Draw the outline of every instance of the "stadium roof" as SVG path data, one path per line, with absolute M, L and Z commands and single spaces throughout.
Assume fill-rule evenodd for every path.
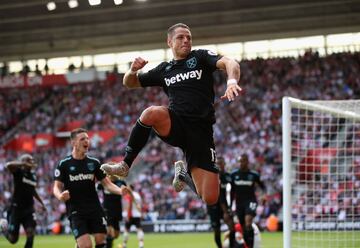
M 289 37 L 322 34 L 352 32 L 360 32 L 360 0 L 252 0 L 149 0 L 145 1 L 125 0 L 123 4 L 116 6 L 112 0 L 103 0 L 101 5 L 95 6 L 90 6 L 87 0 L 80 0 L 77 8 L 70 9 L 67 4 L 68 0 L 53 0 L 57 6 L 56 10 L 48 11 L 45 5 L 50 1 L 42 0 L 0 0 L 0 55 L 1 61 L 80 55 L 88 54 L 160 48 L 166 48 L 165 40 L 167 28 L 174 23 L 183 22 L 189 25 L 192 29 L 195 45 L 214 43 L 233 42 L 261 39 Z

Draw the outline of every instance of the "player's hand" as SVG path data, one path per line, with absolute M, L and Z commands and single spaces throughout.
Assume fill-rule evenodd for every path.
M 224 95 L 222 96 L 221 97 L 222 101 L 224 99 L 229 99 L 227 100 L 232 101 L 236 98 L 235 97 L 239 95 L 239 94 L 242 90 L 242 88 L 238 85 L 234 83 L 235 84 L 231 84 L 227 85 L 227 88 Z
M 143 68 L 143 67 L 149 62 L 140 57 L 137 57 L 132 63 L 130 68 L 132 72 L 133 70 L 134 72 L 139 70 Z
M 120 191 L 121 189 L 121 193 L 122 195 L 131 194 L 131 189 L 129 187 L 125 186 L 121 186 Z
M 70 199 L 70 194 L 68 190 L 66 190 L 62 192 L 60 196 L 60 200 L 64 202 L 65 202 Z

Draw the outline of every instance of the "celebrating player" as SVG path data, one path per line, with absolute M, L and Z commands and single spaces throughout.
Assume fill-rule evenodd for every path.
M 261 180 L 259 174 L 255 171 L 249 169 L 248 160 L 248 154 L 244 154 L 239 157 L 238 161 L 240 162 L 240 168 L 234 171 L 231 175 L 231 195 L 234 200 L 235 198 L 236 206 L 236 213 L 240 223 L 243 228 L 244 234 L 244 239 L 246 243 L 249 248 L 254 248 L 254 230 L 252 226 L 253 219 L 256 215 L 257 201 L 255 193 L 256 187 L 254 186 L 258 185 L 264 192 L 265 186 Z
M 130 191 L 127 187 L 123 186 L 119 187 L 112 183 L 108 177 L 100 170 L 100 162 L 95 158 L 88 156 L 87 153 L 90 145 L 90 141 L 86 129 L 79 128 L 72 131 L 71 134 L 72 154 L 60 161 L 55 171 L 55 181 L 53 191 L 56 198 L 66 203 L 67 214 L 70 221 L 72 231 L 79 248 L 92 247 L 92 242 L 89 234 L 93 234 L 97 248 L 105 248 L 106 225 L 107 225 L 104 213 L 99 200 L 95 187 L 95 178 L 101 182 L 105 189 L 115 194 L 120 195 Z
M 224 69 L 228 76 L 226 92 L 221 98 L 233 101 L 242 89 L 237 85 L 240 77 L 240 66 L 235 60 L 219 55 L 207 50 L 192 50 L 192 35 L 189 27 L 181 22 L 169 28 L 167 34 L 167 44 L 173 52 L 173 59 L 169 62 L 164 62 L 146 73 L 138 74 L 139 70 L 143 68 L 148 62 L 139 56 L 132 62 L 130 70 L 124 74 L 123 84 L 129 88 L 161 86 L 169 98 L 169 106 L 151 106 L 144 110 L 131 132 L 126 149 L 124 160 L 115 165 L 105 164 L 100 167 L 108 174 L 114 174 L 123 177 L 127 176 L 130 167 L 138 154 L 146 144 L 152 128 L 163 141 L 173 146 L 181 148 L 185 155 L 188 168 L 188 173 L 182 161 L 175 163 L 175 177 L 173 183 L 176 191 L 181 191 L 184 187 L 184 181 L 189 184 L 194 183 L 198 194 L 208 205 L 213 205 L 218 201 L 219 191 L 219 182 L 218 169 L 215 163 L 216 156 L 215 151 L 212 126 L 215 122 L 213 78 L 212 73 L 217 69 Z
M 34 198 L 38 200 L 43 210 L 46 211 L 45 205 L 36 190 L 37 180 L 34 170 L 37 166 L 33 157 L 29 154 L 23 154 L 18 161 L 11 161 L 6 163 L 6 168 L 13 174 L 14 182 L 14 190 L 11 202 L 10 209 L 8 210 L 7 221 L 2 220 L 3 232 L 10 243 L 14 244 L 18 241 L 20 225 L 23 225 L 26 235 L 26 239 L 25 248 L 29 248 L 33 247 L 36 223 L 34 204 Z

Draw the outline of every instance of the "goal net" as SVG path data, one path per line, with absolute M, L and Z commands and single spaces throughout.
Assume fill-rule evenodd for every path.
M 289 97 L 283 97 L 283 118 L 282 122 L 283 140 L 283 190 L 284 200 L 283 204 L 284 218 L 284 248 L 305 248 L 309 247 L 324 248 L 341 248 L 345 247 L 350 248 L 360 247 L 360 100 L 328 101 L 304 101 Z

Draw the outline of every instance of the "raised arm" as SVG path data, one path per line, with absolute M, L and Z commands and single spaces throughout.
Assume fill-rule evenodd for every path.
M 238 83 L 240 79 L 240 67 L 239 63 L 234 60 L 224 56 L 220 59 L 218 60 L 216 64 L 217 68 L 221 69 L 226 71 L 228 77 L 227 84 L 227 88 L 224 95 L 220 98 L 223 99 L 228 99 L 229 101 L 233 101 L 239 94 L 242 90 L 240 86 L 238 86 Z
M 123 85 L 127 87 L 128 88 L 136 88 L 141 87 L 141 85 L 137 75 L 138 70 L 142 69 L 142 68 L 149 62 L 140 57 L 137 57 L 132 63 L 130 69 L 125 74 L 123 78 Z
M 8 161 L 5 166 L 9 171 L 13 173 L 14 172 L 18 169 L 23 168 L 23 167 L 31 169 L 36 167 L 36 164 L 34 163 L 19 161 Z

